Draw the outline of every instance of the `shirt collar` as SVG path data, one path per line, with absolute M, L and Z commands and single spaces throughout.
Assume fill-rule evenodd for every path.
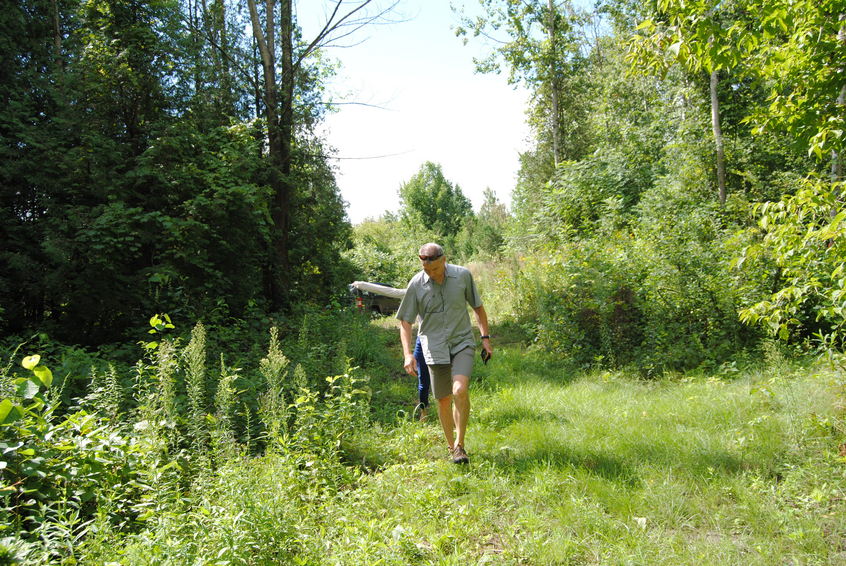
M 456 277 L 454 266 L 447 263 L 445 266 L 445 277 Z M 431 281 L 430 277 L 425 271 L 421 270 L 423 278 L 422 277 L 423 284 L 427 284 Z

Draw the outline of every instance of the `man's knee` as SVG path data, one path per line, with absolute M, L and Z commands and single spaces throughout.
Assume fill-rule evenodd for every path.
M 465 376 L 455 376 L 453 380 L 452 386 L 452 390 L 453 396 L 467 396 L 469 388 L 468 386 L 469 382 L 469 378 Z

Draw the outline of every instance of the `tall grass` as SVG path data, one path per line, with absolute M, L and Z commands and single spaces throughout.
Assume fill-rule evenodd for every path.
M 188 427 L 194 450 L 198 453 L 205 453 L 208 443 L 208 432 L 206 423 L 208 386 L 206 372 L 206 332 L 203 323 L 197 323 L 191 333 L 191 338 L 182 354 L 185 360 L 185 385 L 189 404 L 188 415 Z
M 573 370 L 547 354 L 515 345 L 497 349 L 493 363 L 477 368 L 472 387 L 473 409 L 467 443 L 472 464 L 458 467 L 449 463 L 437 422 L 418 423 L 402 408 L 414 400 L 413 382 L 392 374 L 372 376 L 373 405 L 389 404 L 364 426 L 361 415 L 351 419 L 341 451 L 272 452 L 258 459 L 233 459 L 194 491 L 183 516 L 168 515 L 156 528 L 126 539 L 122 552 L 102 548 L 89 554 L 93 563 L 106 557 L 124 564 L 226 563 L 231 564 L 693 564 L 839 564 L 846 558 L 846 466 L 837 451 L 845 439 L 841 371 L 828 366 L 807 366 L 773 355 L 764 363 L 714 374 L 678 375 L 645 381 L 621 372 Z M 329 427 L 299 423 L 313 443 Z M 381 322 L 384 332 L 395 332 L 390 323 Z M 297 406 L 305 419 L 312 413 Z
M 575 373 L 557 370 L 547 355 L 499 349 L 495 365 L 481 370 L 473 395 L 474 409 L 467 443 L 473 461 L 467 469 L 447 465 L 435 426 L 395 428 L 400 438 L 388 443 L 403 461 L 365 478 L 355 497 L 355 508 L 341 503 L 332 509 L 332 539 L 351 543 L 337 546 L 329 563 L 458 564 L 759 564 L 806 563 L 835 564 L 844 559 L 846 470 L 836 451 L 844 433 L 819 424 L 843 421 L 838 392 L 829 386 L 830 370 L 810 371 L 783 363 L 748 369 L 728 379 L 703 376 L 641 381 L 635 376 L 609 372 Z M 407 442 L 411 453 L 395 448 Z
M 526 347 L 518 330 L 495 328 L 494 362 L 476 367 L 471 386 L 473 408 L 467 440 L 471 464 L 457 467 L 448 462 L 442 433 L 435 419 L 423 424 L 411 418 L 416 382 L 401 372 L 395 320 L 381 319 L 354 329 L 349 334 L 367 336 L 368 344 L 349 343 L 351 350 L 379 346 L 367 356 L 381 363 L 331 376 L 307 374 L 305 367 L 320 367 L 320 359 L 289 361 L 277 332 L 272 332 L 266 356 L 248 370 L 228 367 L 221 356 L 211 414 L 204 414 L 210 445 L 204 463 L 194 460 L 193 410 L 189 381 L 209 374 L 199 340 L 181 350 L 177 341 L 162 340 L 148 360 L 137 365 L 136 407 L 124 441 L 85 415 L 69 420 L 102 445 L 89 461 L 109 463 L 99 477 L 119 482 L 107 489 L 90 488 L 97 498 L 84 507 L 80 500 L 43 498 L 52 515 L 31 531 L 53 546 L 40 548 L 36 538 L 0 538 L 0 547 L 34 565 L 45 556 L 81 564 L 674 564 L 840 564 L 846 559 L 846 465 L 838 450 L 846 441 L 843 370 L 836 365 L 799 363 L 771 346 L 762 362 L 644 380 L 626 372 L 579 368 L 539 349 Z M 240 396 L 245 372 L 260 380 L 257 409 Z M 105 413 L 116 410 L 113 380 L 100 383 L 106 394 L 90 400 Z M 289 348 L 301 355 L 322 351 L 303 343 Z M 87 475 L 99 470 L 85 460 L 76 467 Z M 46 451 L 53 446 L 52 436 L 33 446 Z M 74 431 L 61 446 L 76 442 L 84 438 Z M 133 467 L 132 474 L 117 474 L 120 465 Z M 210 391 L 205 391 L 202 404 L 211 404 Z M 21 502 L 6 495 L 5 505 Z

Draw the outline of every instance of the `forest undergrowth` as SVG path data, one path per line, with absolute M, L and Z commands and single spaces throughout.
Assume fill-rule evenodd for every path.
M 491 364 L 477 367 L 471 389 L 473 408 L 467 443 L 472 462 L 467 467 L 450 464 L 436 418 L 420 423 L 411 414 L 416 382 L 400 372 L 395 321 L 381 318 L 368 325 L 375 344 L 390 352 L 373 371 L 351 370 L 324 391 L 293 398 L 275 431 L 253 441 L 267 444 L 258 455 L 220 436 L 226 427 L 211 426 L 205 450 L 165 442 L 173 430 L 146 422 L 152 430 L 136 430 L 119 449 L 135 455 L 124 462 L 138 473 L 117 467 L 115 430 L 100 455 L 109 472 L 78 456 L 77 474 L 96 476 L 104 485 L 54 481 L 54 492 L 34 496 L 25 524 L 38 526 L 28 537 L 10 536 L 8 520 L 1 563 L 127 564 L 837 564 L 846 559 L 844 372 L 834 361 L 793 360 L 776 345 L 765 347 L 761 360 L 741 367 L 728 363 L 713 371 L 670 374 L 647 380 L 631 372 L 577 367 L 530 346 L 511 327 L 494 328 L 495 357 Z M 273 423 L 271 399 L 259 401 L 261 418 Z M 92 490 L 88 499 L 57 489 L 74 485 Z M 266 376 L 280 359 L 272 350 L 261 364 Z M 150 449 L 154 431 L 163 445 Z M 185 436 L 202 434 L 186 426 Z M 60 432 L 47 442 L 60 443 Z
M 449 464 L 437 422 L 417 423 L 401 413 L 394 423 L 384 423 L 358 435 L 362 464 L 369 462 L 375 471 L 362 476 L 355 490 L 324 508 L 328 544 L 314 563 L 455 564 L 837 564 L 846 559 L 846 532 L 843 371 L 827 363 L 791 360 L 775 344 L 765 348 L 762 360 L 741 369 L 730 363 L 712 372 L 669 375 L 648 381 L 622 371 L 578 370 L 541 351 L 526 349 L 520 342 L 502 346 L 503 334 L 493 365 L 478 367 L 472 388 L 473 413 L 467 444 L 472 463 L 464 468 Z

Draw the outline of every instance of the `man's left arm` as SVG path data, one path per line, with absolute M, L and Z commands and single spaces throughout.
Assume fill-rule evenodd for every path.
M 489 328 L 487 315 L 484 306 L 482 305 L 473 308 L 475 315 L 482 337 L 482 346 L 488 353 L 490 356 L 492 353 L 492 348 L 489 335 Z

